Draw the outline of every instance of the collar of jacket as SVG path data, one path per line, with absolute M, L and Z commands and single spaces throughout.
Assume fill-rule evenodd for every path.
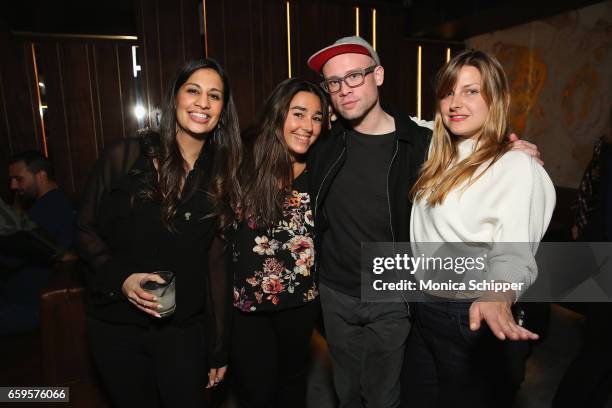
M 410 133 L 419 126 L 411 120 L 408 116 L 401 114 L 396 110 L 388 106 L 383 106 L 384 111 L 393 117 L 395 121 L 396 131 L 396 139 L 407 143 L 414 144 L 414 139 Z M 343 118 L 339 117 L 333 124 L 330 132 L 330 136 L 337 136 L 343 134 L 344 132 L 352 129 L 349 122 Z
M 149 151 L 152 149 L 159 149 L 160 145 L 160 137 L 157 133 L 151 132 L 143 133 L 140 137 L 140 155 L 129 170 L 129 175 L 137 176 L 147 172 L 151 173 L 155 173 L 155 169 L 149 157 Z M 210 137 L 204 145 L 199 155 L 194 164 L 193 170 L 198 170 L 203 169 L 210 172 L 217 147 Z

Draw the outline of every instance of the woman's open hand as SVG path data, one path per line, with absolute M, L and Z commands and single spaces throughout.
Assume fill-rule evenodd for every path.
M 540 337 L 532 332 L 517 324 L 511 312 L 511 301 L 476 301 L 472 303 L 469 312 L 469 319 L 470 329 L 473 331 L 479 330 L 482 320 L 485 320 L 490 329 L 497 338 L 501 340 L 509 339 L 512 340 L 536 340 Z

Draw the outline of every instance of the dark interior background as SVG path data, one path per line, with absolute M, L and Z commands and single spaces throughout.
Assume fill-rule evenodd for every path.
M 59 184 L 77 200 L 91 166 L 106 144 L 115 139 L 134 135 L 138 128 L 149 125 L 155 120 L 163 91 L 177 69 L 188 59 L 208 56 L 221 62 L 229 73 L 242 127 L 248 126 L 267 95 L 278 82 L 288 77 L 288 59 L 286 9 L 289 3 L 291 35 L 291 74 L 318 81 L 318 77 L 307 69 L 306 60 L 312 53 L 340 37 L 355 34 L 355 6 L 360 8 L 360 35 L 372 42 L 372 10 L 377 12 L 377 48 L 384 66 L 386 79 L 381 91 L 385 101 L 408 113 L 417 113 L 417 48 L 422 48 L 422 118 L 431 118 L 433 113 L 432 76 L 446 60 L 447 49 L 454 53 L 463 48 L 465 38 L 590 4 L 595 1 L 562 0 L 543 6 L 522 1 L 467 1 L 458 6 L 455 2 L 436 0 L 371 1 L 267 0 L 109 0 L 102 2 L 67 0 L 56 1 L 27 0 L 19 2 L 4 2 L 0 15 L 0 51 L 3 56 L 0 68 L 0 168 L 7 168 L 7 160 L 12 154 L 31 148 L 45 150 L 54 161 Z M 135 105 L 141 105 L 147 113 L 138 120 L 134 113 Z M 140 71 L 135 79 L 132 58 L 133 46 Z M 0 183 L 0 195 L 8 198 L 8 183 Z

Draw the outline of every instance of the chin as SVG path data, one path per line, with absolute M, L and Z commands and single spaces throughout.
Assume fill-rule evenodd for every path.
M 345 119 L 348 120 L 357 120 L 363 118 L 364 116 L 363 112 L 358 112 L 354 110 L 350 110 L 348 111 L 343 111 L 341 116 Z
M 476 133 L 470 129 L 466 129 L 462 127 L 456 128 L 450 127 L 449 129 L 451 133 L 459 137 L 464 138 L 470 138 Z
M 290 147 L 290 151 L 295 155 L 303 155 L 307 153 L 309 148 L 309 146 L 307 147 L 303 147 L 301 146 L 297 148 L 293 147 Z

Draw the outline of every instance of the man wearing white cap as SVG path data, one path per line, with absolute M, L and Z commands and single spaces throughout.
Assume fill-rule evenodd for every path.
M 339 116 L 328 137 L 320 139 L 311 149 L 308 163 L 315 218 L 317 261 L 320 285 L 320 295 L 326 334 L 334 370 L 334 384 L 342 408 L 383 408 L 399 406 L 400 390 L 399 380 L 404 358 L 405 342 L 410 329 L 408 305 L 403 302 L 361 302 L 360 266 L 362 242 L 408 242 L 410 238 L 410 206 L 409 193 L 417 177 L 419 168 L 426 158 L 431 136 L 431 122 L 423 122 L 381 107 L 378 88 L 384 82 L 384 71 L 378 55 L 368 42 L 359 37 L 345 37 L 312 55 L 308 61 L 309 67 L 323 76 L 322 86 L 329 94 L 335 111 Z M 520 141 L 513 146 L 539 157 L 538 149 L 528 142 Z

